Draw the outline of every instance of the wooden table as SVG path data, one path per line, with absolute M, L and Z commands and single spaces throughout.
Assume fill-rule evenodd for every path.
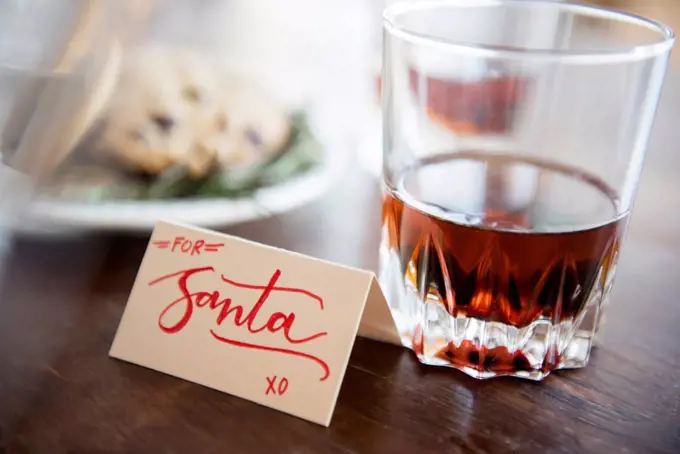
M 633 222 L 629 233 L 600 346 L 586 369 L 554 373 L 542 384 L 506 378 L 479 382 L 455 371 L 421 366 L 408 350 L 360 339 L 355 345 L 331 426 L 326 428 L 187 382 L 106 356 L 145 247 L 146 239 L 114 236 L 83 236 L 60 240 L 20 239 L 10 258 L 0 292 L 0 453 L 318 453 L 509 452 L 680 453 L 680 154 L 675 144 L 680 143 L 680 82 L 670 82 L 665 89 Z M 334 192 L 320 202 L 279 217 L 230 229 L 231 234 L 356 266 L 376 268 L 379 236 L 379 188 L 375 181 L 355 171 Z

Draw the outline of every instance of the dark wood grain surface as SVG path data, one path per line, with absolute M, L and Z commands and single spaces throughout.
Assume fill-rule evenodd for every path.
M 455 371 L 421 366 L 408 350 L 360 339 L 355 345 L 331 426 L 326 428 L 203 387 L 109 358 L 107 354 L 146 244 L 145 238 L 94 235 L 60 239 L 19 238 L 6 265 L 0 296 L 0 453 L 371 453 L 457 452 L 468 453 L 620 453 L 680 453 L 680 151 L 680 83 L 672 71 L 665 89 L 636 207 L 600 344 L 586 369 L 555 373 L 541 384 L 506 378 L 479 382 Z M 228 233 L 351 265 L 376 268 L 379 236 L 379 186 L 360 171 L 352 171 L 331 194 L 314 204 L 278 217 L 233 228 Z

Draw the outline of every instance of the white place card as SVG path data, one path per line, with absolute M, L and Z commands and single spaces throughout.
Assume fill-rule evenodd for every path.
M 359 335 L 400 345 L 400 340 L 389 309 L 374 275 L 369 272 L 344 266 L 202 229 L 161 222 L 155 228 L 110 351 L 110 356 L 156 370 L 261 404 L 325 426 L 329 425 L 355 337 Z

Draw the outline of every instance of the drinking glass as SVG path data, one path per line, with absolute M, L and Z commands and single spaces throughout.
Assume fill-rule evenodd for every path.
M 611 288 L 621 245 L 632 208 L 674 33 L 667 27 L 645 18 L 592 6 L 539 0 L 445 0 L 399 3 L 386 8 L 384 15 L 383 96 L 384 192 L 380 279 L 405 346 L 412 348 L 422 363 L 453 367 L 477 378 L 508 375 L 540 380 L 556 369 L 586 366 L 603 304 Z
M 0 262 L 11 237 L 10 232 L 18 224 L 17 217 L 28 207 L 34 187 L 46 179 L 64 162 L 91 126 L 113 90 L 124 36 L 132 27 L 143 8 L 139 5 L 131 5 L 128 0 L 7 0 L 0 9 Z M 125 34 L 121 31 L 124 22 Z

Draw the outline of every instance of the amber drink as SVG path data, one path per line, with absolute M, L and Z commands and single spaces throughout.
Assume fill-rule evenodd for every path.
M 383 204 L 379 278 L 403 342 L 423 364 L 455 368 L 479 379 L 505 375 L 540 380 L 555 370 L 583 367 L 589 362 L 593 345 L 608 342 L 601 321 L 616 316 L 615 292 L 611 291 L 634 202 L 674 34 L 667 26 L 644 18 L 594 6 L 544 0 L 423 0 L 391 4 L 384 12 L 382 93 L 383 111 Z

